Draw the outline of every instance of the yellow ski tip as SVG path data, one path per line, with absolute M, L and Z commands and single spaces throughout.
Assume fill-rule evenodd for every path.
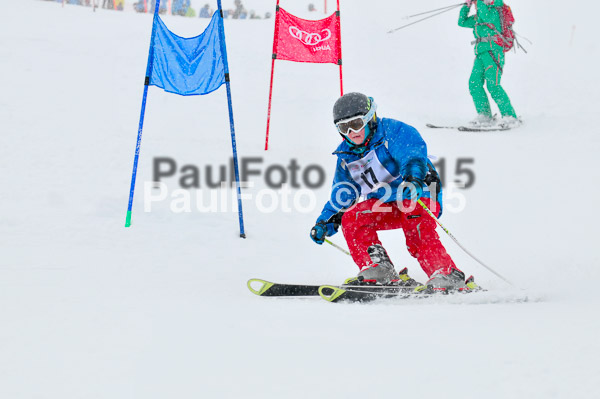
M 326 285 L 322 286 L 320 286 L 318 292 L 321 297 L 322 298 L 329 302 L 334 302 L 347 291 L 343 289 L 338 287 L 337 287 Z
M 273 283 L 259 279 L 252 279 L 248 280 L 247 285 L 248 289 L 253 293 L 257 295 L 262 295 L 270 288 L 275 284 Z

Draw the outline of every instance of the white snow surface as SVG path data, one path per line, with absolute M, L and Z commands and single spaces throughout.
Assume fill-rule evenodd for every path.
M 596 21 L 600 6 L 595 2 L 512 1 L 517 31 L 535 44 L 520 40 L 530 53 L 508 53 L 503 83 L 525 125 L 509 132 L 479 134 L 426 129 L 426 122 L 460 124 L 475 116 L 467 85 L 473 58 L 470 31 L 456 26 L 457 10 L 392 34 L 386 32 L 407 22 L 400 17 L 447 5 L 444 1 L 342 1 L 342 24 L 345 91 L 363 91 L 377 99 L 379 115 L 400 119 L 420 130 L 432 155 L 447 159 L 447 179 L 452 181 L 456 158 L 474 158 L 475 185 L 462 192 L 467 202 L 463 212 L 446 212 L 441 221 L 467 248 L 519 287 L 513 289 L 466 256 L 439 228 L 440 237 L 460 268 L 490 290 L 487 295 L 426 301 L 391 301 L 351 305 L 331 304 L 319 299 L 279 299 L 258 297 L 247 291 L 246 280 L 254 277 L 283 282 L 336 284 L 358 272 L 350 258 L 330 246 L 316 246 L 307 235 L 328 196 L 335 160 L 331 154 L 340 140 L 331 124 L 331 106 L 340 93 L 337 66 L 276 62 L 269 152 L 263 151 L 274 20 L 225 21 L 239 157 L 264 157 L 262 168 L 296 159 L 302 167 L 317 163 L 327 170 L 327 184 L 314 192 L 319 206 L 309 212 L 260 212 L 253 200 L 244 203 L 247 240 L 239 239 L 237 212 L 171 212 L 167 201 L 144 213 L 143 184 L 152 180 L 152 158 L 168 155 L 182 165 L 225 165 L 232 154 L 225 87 L 207 96 L 181 97 L 150 87 L 143 135 L 132 226 L 124 229 L 124 224 L 152 19 L 150 15 L 86 8 L 36 0 L 0 0 L 3 18 L 0 33 L 0 398 L 352 398 L 357 397 L 544 398 L 594 397 L 597 387 L 599 344 L 598 184 L 600 173 L 596 159 L 600 145 L 597 116 L 600 103 L 594 71 L 599 61 Z M 397 268 L 407 266 L 417 280 L 426 276 L 406 251 L 401 230 L 380 235 Z M 182 37 L 201 33 L 208 20 L 166 16 L 167 26 Z M 283 1 L 281 6 L 302 16 L 307 2 Z M 276 2 L 247 1 L 246 7 L 268 12 Z M 263 176 L 253 176 L 252 194 L 265 187 Z M 170 189 L 178 189 L 177 177 L 165 180 Z M 331 239 L 345 246 L 341 233 Z

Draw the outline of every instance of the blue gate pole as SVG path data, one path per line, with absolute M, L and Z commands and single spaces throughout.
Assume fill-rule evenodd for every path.
M 126 218 L 125 227 L 129 227 L 131 224 L 131 220 L 132 208 L 138 164 L 142 135 L 148 89 L 152 72 L 153 63 L 154 43 L 156 27 L 156 23 L 160 6 L 160 0 L 156 0 L 151 35 L 150 45 L 146 72 L 141 110 L 136 146 L 135 151 L 129 198 Z
M 225 38 L 223 17 L 223 13 L 221 4 L 221 0 L 218 0 L 218 11 L 220 15 L 219 33 L 220 39 L 221 51 L 223 56 L 226 87 L 227 91 L 229 114 L 231 135 L 233 154 L 234 170 L 236 182 L 237 195 L 240 232 L 240 238 L 246 238 L 244 230 L 243 215 L 241 197 L 241 193 L 236 143 L 234 123 L 231 96 L 230 81 L 228 65 Z

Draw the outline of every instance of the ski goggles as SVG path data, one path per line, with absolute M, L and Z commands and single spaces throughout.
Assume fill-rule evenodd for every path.
M 347 136 L 352 131 L 356 133 L 363 129 L 372 118 L 375 114 L 377 108 L 375 102 L 371 99 L 371 107 L 366 115 L 360 115 L 345 119 L 340 121 L 335 124 L 338 130 L 342 135 Z

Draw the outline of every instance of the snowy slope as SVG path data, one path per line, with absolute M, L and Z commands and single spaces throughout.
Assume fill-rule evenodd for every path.
M 319 300 L 275 300 L 253 296 L 244 286 L 250 277 L 289 282 L 336 283 L 357 272 L 351 260 L 331 247 L 314 245 L 307 235 L 329 193 L 327 185 L 314 191 L 318 206 L 308 212 L 261 212 L 254 200 L 244 202 L 247 240 L 238 238 L 237 212 L 170 212 L 168 200 L 144 213 L 143 184 L 152 180 L 152 158 L 172 157 L 179 165 L 227 165 L 231 149 L 225 89 L 203 97 L 183 98 L 150 88 L 142 145 L 132 228 L 123 228 L 152 18 L 129 11 L 120 13 L 34 0 L 0 1 L 4 17 L 0 27 L 0 305 L 0 392 L 1 398 L 334 397 L 435 396 L 469 398 L 565 398 L 591 395 L 598 370 L 598 304 L 597 205 L 599 170 L 594 159 L 600 148 L 596 118 L 599 102 L 593 70 L 600 57 L 593 24 L 600 5 L 577 2 L 567 8 L 557 1 L 513 3 L 517 31 L 532 40 L 528 55 L 509 53 L 503 83 L 526 125 L 514 131 L 482 135 L 425 129 L 426 122 L 462 123 L 474 115 L 466 84 L 472 63 L 471 33 L 457 27 L 455 11 L 390 35 L 386 31 L 404 24 L 403 16 L 446 5 L 443 1 L 415 2 L 401 1 L 341 2 L 345 91 L 363 91 L 375 97 L 380 115 L 396 118 L 418 127 L 428 143 L 430 154 L 446 158 L 449 181 L 458 158 L 474 158 L 475 185 L 461 192 L 467 200 L 463 212 L 446 212 L 441 220 L 465 246 L 525 291 L 514 290 L 472 261 L 445 235 L 441 238 L 457 263 L 502 300 L 441 301 L 338 306 Z M 263 152 L 273 29 L 273 20 L 225 21 L 239 157 L 263 157 L 261 171 L 274 164 L 323 165 L 331 181 L 335 160 L 330 154 L 340 140 L 330 123 L 331 106 L 339 94 L 338 67 L 276 62 L 269 152 Z M 408 266 L 417 280 L 426 277 L 404 248 L 403 234 L 397 231 L 380 236 L 398 267 Z M 208 21 L 165 16 L 168 26 L 183 37 L 198 34 Z M 302 16 L 307 4 L 281 1 L 283 7 Z M 254 177 L 251 195 L 266 187 L 263 176 Z M 165 180 L 170 190 L 179 189 L 178 177 Z M 510 302 L 523 294 L 533 299 L 527 303 Z M 272 9 L 257 1 L 256 10 Z M 341 233 L 332 239 L 343 246 Z

